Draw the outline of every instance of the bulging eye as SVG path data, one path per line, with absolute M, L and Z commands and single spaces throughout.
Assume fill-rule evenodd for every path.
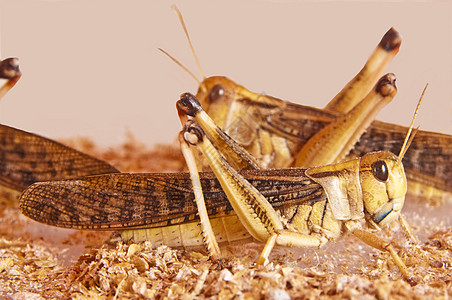
M 212 102 L 216 101 L 222 97 L 224 96 L 225 92 L 224 88 L 222 85 L 218 84 L 213 86 L 209 94 L 209 100 Z
M 388 178 L 388 168 L 385 162 L 385 161 L 380 160 L 375 162 L 372 165 L 372 172 L 375 177 L 379 180 L 385 182 Z

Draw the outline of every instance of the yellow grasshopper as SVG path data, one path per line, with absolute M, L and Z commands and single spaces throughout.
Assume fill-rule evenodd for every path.
M 408 135 L 398 157 L 388 152 L 369 153 L 361 158 L 333 165 L 303 169 L 284 169 L 262 170 L 257 169 L 237 172 L 209 141 L 214 141 L 220 151 L 230 160 L 238 153 L 235 163 L 239 165 L 254 165 L 253 158 L 216 126 L 205 126 L 209 121 L 195 97 L 189 94 L 184 94 L 178 104 L 179 111 L 191 116 L 180 136 L 189 144 L 196 144 L 207 158 L 213 171 L 199 174 L 191 168 L 197 165 L 190 160 L 190 150 L 182 144 L 191 173 L 135 174 L 109 174 L 57 181 L 39 182 L 30 186 L 20 197 L 20 205 L 23 213 L 30 218 L 51 225 L 69 228 L 107 230 L 125 230 L 123 238 L 162 240 L 167 244 L 187 246 L 205 243 L 212 257 L 220 257 L 215 235 L 222 241 L 240 240 L 251 236 L 266 243 L 257 263 L 265 263 L 274 244 L 299 247 L 319 247 L 349 231 L 369 245 L 389 253 L 405 278 L 410 279 L 407 269 L 391 244 L 368 230 L 368 228 L 380 228 L 398 217 L 409 238 L 416 240 L 404 218 L 400 214 L 406 194 L 406 179 L 401 160 L 407 148 Z M 383 77 L 374 89 L 380 93 L 379 101 L 395 94 L 394 82 Z M 202 207 L 204 200 L 199 199 L 203 189 L 207 206 Z M 198 215 L 201 219 L 201 231 L 198 225 Z M 203 131 L 212 133 L 207 139 Z M 213 219 L 212 228 L 209 224 L 209 217 Z M 220 143 L 214 137 L 218 134 Z
M 372 151 L 381 150 L 396 152 L 401 148 L 407 127 L 373 120 L 372 116 L 362 116 L 363 123 L 346 128 L 341 124 L 344 115 L 348 113 L 368 94 L 383 72 L 398 52 L 402 41 L 401 35 L 392 27 L 383 37 L 361 70 L 330 102 L 323 110 L 282 100 L 270 96 L 252 92 L 224 76 L 205 77 L 193 47 L 181 14 L 178 10 L 174 8 L 181 22 L 191 49 L 203 78 L 202 81 L 173 58 L 180 65 L 200 84 L 196 96 L 207 114 L 233 139 L 255 157 L 262 167 L 269 168 L 306 167 L 338 162 L 346 158 L 358 157 Z M 408 193 L 417 196 L 425 197 L 434 204 L 452 198 L 452 185 L 449 179 L 452 175 L 452 168 L 444 167 L 452 164 L 452 136 L 433 132 L 419 131 L 404 159 L 404 163 L 409 185 Z M 344 132 L 334 140 L 327 136 L 331 134 L 328 129 L 319 135 L 319 131 L 328 126 Z M 350 138 L 352 131 L 362 133 Z
M 287 206 L 277 213 L 263 195 L 229 165 L 232 160 L 241 168 L 259 169 L 259 167 L 250 155 L 223 132 L 217 126 L 204 111 L 196 98 L 188 93 L 181 96 L 177 109 L 192 118 L 187 123 L 184 134 L 185 141 L 189 144 L 198 146 L 218 179 L 241 223 L 252 236 L 266 244 L 257 263 L 265 263 L 271 250 L 275 244 L 299 247 L 311 247 L 320 246 L 329 240 L 337 238 L 345 228 L 371 246 L 389 252 L 405 278 L 408 279 L 406 268 L 390 244 L 370 232 L 362 230 L 359 220 L 365 218 L 371 227 L 384 226 L 398 217 L 409 238 L 417 241 L 404 218 L 399 214 L 404 202 L 407 186 L 405 174 L 401 161 L 407 149 L 406 147 L 413 123 L 411 125 L 398 158 L 389 152 L 379 152 L 367 154 L 361 158 L 333 165 L 309 168 L 304 171 L 305 175 L 322 186 L 326 195 L 326 200 L 308 204 Z M 213 234 L 213 229 L 209 228 L 208 218 L 203 219 L 203 205 L 201 184 L 196 179 L 196 164 L 192 163 L 191 155 L 187 148 L 182 147 L 190 170 L 200 213 L 200 221 L 205 243 L 212 254 L 218 251 Z M 381 77 L 373 91 L 380 96 L 372 110 L 384 103 L 382 99 L 391 98 L 395 93 L 395 86 L 391 75 Z M 365 99 L 354 108 L 362 114 L 368 115 L 360 106 L 367 107 L 374 96 L 371 92 Z M 340 119 L 340 123 L 347 127 L 349 122 L 356 122 L 354 114 L 349 112 L 345 117 Z M 328 126 L 319 133 L 326 132 L 332 138 L 336 138 Z M 352 134 L 348 138 L 353 139 Z M 240 158 L 236 159 L 238 153 Z

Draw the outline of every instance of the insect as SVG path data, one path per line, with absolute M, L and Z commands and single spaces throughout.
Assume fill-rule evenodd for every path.
M 190 72 L 199 85 L 196 96 L 207 113 L 229 136 L 248 151 L 266 168 L 304 167 L 341 161 L 346 158 L 358 157 L 372 151 L 384 150 L 396 153 L 401 147 L 407 128 L 403 126 L 373 120 L 370 126 L 352 130 L 362 130 L 363 134 L 347 141 L 336 141 L 335 146 L 330 146 L 337 154 L 315 148 L 315 144 L 324 145 L 314 136 L 324 127 L 335 122 L 367 95 L 384 70 L 395 56 L 401 44 L 401 37 L 395 29 L 391 28 L 383 37 L 360 72 L 348 83 L 323 110 L 293 103 L 250 91 L 224 76 L 203 77 L 202 81 Z M 409 150 L 404 157 L 404 165 L 409 185 L 408 194 L 423 197 L 436 204 L 452 198 L 452 184 L 449 179 L 452 175 L 452 136 L 450 135 L 420 130 L 417 134 Z M 176 10 L 201 73 L 204 74 L 194 51 L 180 12 Z M 306 152 L 311 152 L 311 161 L 306 160 Z
M 2 163 L 0 167 L 0 184 L 18 191 L 22 191 L 29 185 L 35 182 L 69 178 L 98 174 L 111 173 L 116 173 L 120 171 L 107 163 L 50 139 L 5 125 L 0 125 L 0 144 L 2 156 L 1 159 Z
M 203 130 L 198 127 L 195 116 L 203 113 L 201 107 L 194 96 L 185 93 L 177 104 L 180 111 L 193 117 L 187 123 L 181 135 L 187 143 L 197 145 L 209 161 L 214 173 L 200 173 L 200 185 L 194 184 L 194 194 L 189 173 L 145 174 L 109 174 L 59 181 L 39 182 L 32 185 L 21 195 L 20 204 L 23 214 L 35 220 L 51 225 L 70 228 L 108 230 L 117 229 L 133 229 L 156 227 L 144 234 L 149 237 L 160 231 L 153 237 L 171 243 L 170 238 L 181 237 L 180 243 L 186 246 L 198 242 L 216 240 L 204 232 L 202 237 L 199 233 L 197 217 L 198 208 L 194 202 L 196 190 L 202 187 L 206 200 L 206 212 L 214 218 L 215 229 L 222 240 L 240 239 L 246 237 L 246 231 L 255 238 L 266 243 L 257 263 L 265 263 L 274 244 L 299 247 L 318 247 L 349 231 L 371 246 L 389 253 L 405 278 L 410 278 L 404 264 L 390 243 L 362 227 L 362 221 L 366 221 L 368 227 L 378 228 L 398 218 L 410 238 L 415 240 L 409 226 L 400 214 L 406 194 L 406 179 L 401 161 L 407 147 L 408 135 L 398 157 L 388 152 L 369 153 L 361 158 L 334 165 L 304 169 L 288 169 L 235 171 L 204 135 L 204 131 L 216 131 L 227 146 L 220 143 L 219 149 L 224 153 L 236 150 L 237 145 L 216 127 L 210 129 L 202 125 Z M 375 89 L 391 96 L 395 94 L 394 81 L 380 80 Z M 207 244 L 209 250 L 214 255 L 218 255 L 215 244 Z M 239 227 L 240 222 L 246 230 Z
M 17 192 L 22 192 L 29 185 L 35 182 L 69 178 L 98 174 L 111 173 L 116 173 L 120 171 L 107 163 L 57 142 L 47 138 L 2 124 L 0 124 L 0 158 L 1 162 L 0 167 L 0 185 L 4 191 L 12 192 L 13 198 L 17 196 Z M 0 61 L 0 77 L 7 80 L 0 89 L 0 98 L 4 96 L 18 81 L 21 75 L 17 58 L 10 58 Z

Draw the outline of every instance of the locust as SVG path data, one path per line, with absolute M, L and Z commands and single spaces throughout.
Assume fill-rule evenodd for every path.
M 35 182 L 59 179 L 65 179 L 98 174 L 113 173 L 119 172 L 116 168 L 103 161 L 55 141 L 42 136 L 5 125 L 0 124 L 0 144 L 1 150 L 0 181 L 0 185 L 18 191 L 23 191 L 31 184 Z
M 162 50 L 166 54 L 191 75 L 199 85 L 196 97 L 203 108 L 219 127 L 244 148 L 265 168 L 307 167 L 339 162 L 342 160 L 361 156 L 366 153 L 378 150 L 385 150 L 395 153 L 399 151 L 408 128 L 403 126 L 373 120 L 373 116 L 367 116 L 367 121 L 349 129 L 344 129 L 344 134 L 340 139 L 334 140 L 328 137 L 328 130 L 324 130 L 325 135 L 317 134 L 327 126 L 343 128 L 338 120 L 353 109 L 371 90 L 400 49 L 402 38 L 395 28 L 390 28 L 384 35 L 362 68 L 352 80 L 322 109 L 302 105 L 263 94 L 250 91 L 245 87 L 224 76 L 205 76 L 195 52 L 181 13 L 174 7 L 185 33 L 203 80 L 201 80 L 168 53 Z M 409 150 L 404 157 L 404 164 L 409 186 L 408 193 L 413 196 L 426 199 L 434 205 L 452 199 L 452 184 L 449 179 L 452 175 L 452 135 L 419 130 Z M 363 134 L 354 135 L 354 139 L 346 138 L 345 130 L 358 131 Z M 329 146 L 325 148 L 326 141 L 319 139 L 329 139 Z
M 96 174 L 115 173 L 119 172 L 116 168 L 103 161 L 55 141 L 39 135 L 2 124 L 0 124 L 0 184 L 2 193 L 9 202 L 13 199 L 17 198 L 21 192 L 34 182 L 61 179 L 74 178 Z M 7 80 L 0 88 L 0 100 L 10 90 L 14 87 L 21 77 L 22 74 L 19 68 L 19 58 L 8 58 L 0 61 L 0 77 Z

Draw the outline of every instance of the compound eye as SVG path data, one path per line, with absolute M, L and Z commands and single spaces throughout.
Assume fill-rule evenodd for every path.
M 375 177 L 379 180 L 385 182 L 387 181 L 388 177 L 388 168 L 385 162 L 386 161 L 379 160 L 372 164 L 372 172 Z
M 209 100 L 212 102 L 216 101 L 222 97 L 224 96 L 225 92 L 224 88 L 222 85 L 218 84 L 213 86 L 209 94 Z

